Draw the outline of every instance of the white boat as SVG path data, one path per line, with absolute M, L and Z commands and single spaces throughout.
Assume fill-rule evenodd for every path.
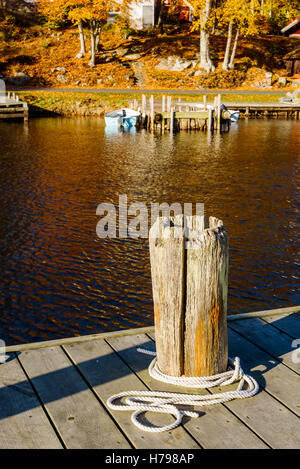
M 240 112 L 239 110 L 232 110 L 228 109 L 228 110 L 230 113 L 230 121 L 235 123 L 239 120 Z
M 104 119 L 105 117 L 105 123 L 107 127 L 117 128 L 121 127 L 126 128 L 135 127 L 137 124 L 140 116 L 140 112 L 133 110 L 129 108 L 122 108 L 115 111 L 110 112 L 105 114 Z

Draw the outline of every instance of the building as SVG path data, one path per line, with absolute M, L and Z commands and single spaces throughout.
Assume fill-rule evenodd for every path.
M 166 0 L 142 0 L 138 2 L 131 2 L 129 6 L 129 13 L 131 26 L 135 29 L 140 30 L 150 28 L 156 25 L 158 21 L 159 17 L 159 12 L 162 5 L 167 15 L 170 8 L 170 1 Z M 185 21 L 192 21 L 192 8 L 190 4 L 186 1 L 182 0 L 182 4 L 179 15 L 180 20 Z M 115 17 L 119 13 L 115 12 L 111 12 L 109 16 L 109 22 L 113 22 Z
M 300 78 L 300 47 L 299 47 L 285 56 L 284 59 L 286 64 L 286 68 L 289 75 L 292 76 L 298 76 L 298 74 Z
M 154 26 L 156 22 L 156 10 L 159 6 L 157 0 L 144 0 L 136 3 L 132 2 L 130 6 L 130 10 L 131 26 L 135 29 L 141 30 L 142 29 L 146 29 Z
M 299 38 L 300 40 L 300 17 L 298 18 L 297 18 L 282 29 L 281 28 L 281 33 L 288 37 L 295 38 Z

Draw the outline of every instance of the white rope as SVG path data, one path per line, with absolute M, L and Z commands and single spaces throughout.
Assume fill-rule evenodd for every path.
M 183 416 L 194 417 L 200 417 L 200 411 L 192 411 L 179 408 L 177 406 L 192 406 L 199 407 L 227 402 L 236 399 L 243 399 L 254 396 L 258 392 L 259 387 L 256 381 L 250 376 L 245 374 L 240 365 L 240 360 L 237 356 L 234 360 L 229 359 L 229 370 L 223 373 L 217 374 L 213 376 L 203 377 L 173 377 L 165 374 L 160 371 L 157 364 L 156 353 L 145 349 L 137 348 L 139 352 L 156 357 L 150 362 L 149 373 L 152 378 L 163 382 L 169 384 L 197 389 L 207 389 L 218 386 L 224 386 L 229 385 L 235 382 L 239 383 L 236 390 L 222 393 L 203 395 L 153 391 L 127 391 L 119 393 L 111 397 L 107 401 L 108 407 L 113 410 L 126 411 L 130 410 L 134 411 L 131 417 L 132 422 L 139 428 L 144 431 L 151 432 L 162 432 L 172 430 L 181 424 Z M 173 415 L 176 419 L 172 424 L 163 426 L 155 426 L 146 421 L 143 424 L 140 419 L 140 415 L 148 411 L 159 413 L 167 413 Z M 249 387 L 244 390 L 243 387 L 246 382 Z M 121 402 L 122 397 L 126 401 Z M 118 399 L 119 403 L 115 403 Z

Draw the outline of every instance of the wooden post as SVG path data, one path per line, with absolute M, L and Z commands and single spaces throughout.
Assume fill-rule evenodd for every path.
M 154 108 L 154 97 L 155 96 L 151 95 L 150 100 L 150 117 L 151 121 L 150 123 L 151 127 L 151 131 L 154 131 L 154 121 L 155 117 Z
M 210 133 L 212 131 L 213 117 L 213 111 L 210 107 L 208 117 L 207 129 Z
M 171 112 L 172 101 L 172 97 L 170 96 L 168 96 L 167 99 L 167 112 Z
M 178 109 L 180 113 L 182 110 L 182 108 L 180 104 Z M 181 97 L 179 97 L 178 100 L 179 103 L 181 103 Z
M 29 114 L 28 105 L 27 103 L 24 103 L 23 107 L 24 109 L 24 122 L 27 123 L 28 121 Z
M 199 216 L 185 218 L 181 215 L 173 217 L 164 217 L 158 218 L 150 231 L 150 252 L 155 321 L 157 359 L 159 368 L 163 373 L 173 376 L 209 376 L 226 371 L 228 363 L 227 326 L 228 251 L 228 237 L 222 222 L 214 217 L 209 218 L 209 227 L 205 226 L 205 217 Z
M 203 97 L 204 111 L 208 110 L 207 109 L 207 97 L 205 94 Z
M 214 125 L 214 129 L 217 129 L 217 97 L 214 97 L 214 106 L 213 104 L 214 110 L 214 119 L 213 123 Z
M 221 94 L 218 94 L 217 101 L 217 128 L 220 132 L 221 128 Z
M 172 133 L 174 132 L 174 128 L 175 114 L 175 109 L 173 108 L 171 108 L 170 115 L 170 132 Z
M 147 100 L 146 95 L 143 94 L 142 97 L 142 113 L 144 114 L 146 112 Z
M 164 94 L 162 97 L 162 112 L 164 113 L 166 109 L 166 97 Z

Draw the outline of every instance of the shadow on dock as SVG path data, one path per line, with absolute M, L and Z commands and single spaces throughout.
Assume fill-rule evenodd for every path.
M 93 387 L 114 381 L 146 369 L 145 362 L 145 356 L 138 353 L 135 346 L 122 350 L 122 357 L 112 349 L 110 353 L 85 361 L 79 361 L 77 365 L 73 364 L 68 352 L 63 346 L 62 350 L 70 361 L 70 366 L 61 368 L 54 371 L 30 378 L 11 384 L 5 380 L 5 367 L 15 360 L 20 363 L 24 373 L 27 375 L 21 360 L 22 355 L 33 353 L 29 351 L 8 354 L 9 358 L 6 363 L 0 365 L 0 374 L 2 374 L 2 386 L 0 390 L 0 400 L 1 404 L 0 419 L 4 419 L 40 406 L 39 395 L 41 389 L 43 394 L 43 404 L 61 400 L 67 397 Z M 250 373 L 258 382 L 262 389 L 266 387 L 265 373 L 283 363 L 289 368 L 293 369 L 292 362 L 285 358 L 293 349 L 293 341 L 300 335 L 299 312 L 273 321 L 269 323 L 257 318 L 230 322 L 228 327 L 230 356 L 240 356 L 243 369 L 246 373 Z M 18 398 L 17 402 L 11 403 L 12 391 L 23 394 L 23 399 Z M 150 339 L 142 345 L 149 350 L 155 350 L 155 343 Z M 126 357 L 135 356 L 134 371 L 127 363 Z M 63 383 L 59 388 L 52 384 L 58 382 Z M 174 386 L 170 386 L 170 390 L 174 390 Z M 88 383 L 85 377 L 86 373 L 88 377 Z M 33 352 L 40 353 L 40 349 Z M 252 354 L 252 348 L 256 350 Z M 78 373 L 82 379 L 78 379 Z M 33 359 L 37 360 L 36 354 Z

